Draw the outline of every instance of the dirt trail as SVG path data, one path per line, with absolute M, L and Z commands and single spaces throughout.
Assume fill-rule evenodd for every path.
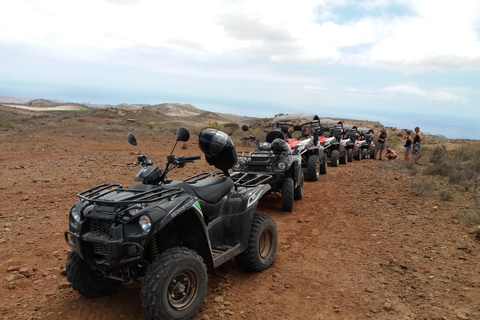
M 457 202 L 441 202 L 436 196 L 415 197 L 410 194 L 410 177 L 407 172 L 386 168 L 384 163 L 371 160 L 362 160 L 332 168 L 316 182 L 306 182 L 304 198 L 295 203 L 293 213 L 280 212 L 280 200 L 270 196 L 262 199 L 257 211 L 271 215 L 278 225 L 279 244 L 276 260 L 271 268 L 262 273 L 245 273 L 232 261 L 209 273 L 209 289 L 203 305 L 196 319 L 480 319 L 479 245 L 471 226 L 452 218 L 451 213 L 458 206 Z M 87 122 L 63 128 L 39 128 L 21 133 L 5 132 L 0 140 L 0 275 L 1 279 L 0 318 L 5 319 L 107 319 L 146 319 L 140 305 L 140 287 L 134 284 L 124 285 L 112 296 L 96 299 L 84 299 L 68 285 L 64 272 L 67 255 L 70 249 L 64 240 L 69 210 L 79 191 L 104 182 L 132 183 L 136 168 L 124 166 L 135 159 L 136 150 L 125 141 L 126 133 L 101 131 Z M 141 147 L 157 164 L 162 162 L 173 145 L 173 136 L 163 142 L 158 142 L 158 133 L 140 133 L 136 136 Z M 175 172 L 170 178 L 182 178 L 204 170 L 212 170 L 201 160 Z M 176 154 L 193 155 L 199 154 L 195 136 L 191 138 Z

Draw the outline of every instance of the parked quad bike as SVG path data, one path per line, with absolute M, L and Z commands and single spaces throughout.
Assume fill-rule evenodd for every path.
M 348 156 L 346 146 L 342 141 L 343 128 L 343 124 L 341 121 L 337 121 L 328 119 L 321 120 L 321 126 L 327 125 L 329 127 L 329 131 L 325 132 L 324 136 L 319 137 L 321 145 L 323 146 L 328 158 L 330 159 L 330 165 L 333 167 L 338 167 L 339 164 L 346 164 Z
M 374 133 L 373 129 L 371 129 L 362 127 L 356 129 L 361 132 L 360 137 L 361 135 L 361 139 L 359 142 L 360 147 L 361 151 L 361 159 L 365 159 L 369 158 L 374 159 L 375 157 L 375 153 L 376 147 L 373 140 L 373 133 Z
M 361 154 L 360 142 L 359 144 L 358 142 L 358 136 L 357 127 L 353 125 L 344 125 L 344 138 L 342 141 L 343 146 L 344 144 L 347 151 L 347 161 L 351 163 L 354 159 L 356 160 L 360 160 Z
M 293 153 L 286 141 L 282 132 L 278 130 L 270 130 L 266 136 L 266 141 L 262 142 L 254 135 L 244 138 L 244 140 L 250 140 L 255 142 L 257 149 L 250 152 L 238 152 L 237 162 L 234 166 L 232 176 L 235 177 L 244 175 L 267 174 L 273 178 L 269 181 L 271 188 L 270 192 L 277 195 L 281 193 L 281 205 L 282 211 L 291 212 L 293 209 L 294 200 L 299 200 L 303 197 L 304 179 L 302 169 L 302 160 L 301 155 L 297 153 Z M 241 130 L 249 131 L 248 125 L 243 125 Z
M 68 280 L 73 288 L 85 297 L 93 298 L 112 294 L 123 282 L 135 282 L 141 285 L 141 299 L 142 307 L 150 319 L 190 319 L 197 313 L 207 292 L 207 269 L 217 267 L 234 257 L 239 265 L 248 271 L 258 272 L 270 267 L 274 260 L 278 242 L 277 229 L 274 221 L 268 215 L 255 213 L 259 197 L 269 191 L 268 175 L 258 174 L 250 181 L 229 177 L 228 170 L 236 161 L 236 151 L 230 138 L 223 132 L 213 129 L 205 129 L 199 135 L 199 145 L 209 164 L 221 169 L 224 173 L 202 173 L 181 181 L 167 179 L 167 173 L 176 168 L 181 168 L 201 157 L 195 156 L 191 157 L 168 155 L 164 171 L 156 167 L 138 147 L 134 136 L 129 132 L 128 141 L 142 153 L 133 164 L 140 167 L 134 181 L 141 182 L 124 189 L 121 184 L 102 184 L 81 192 L 69 215 L 69 230 L 65 232 L 65 238 L 72 250 L 68 256 L 66 271 Z M 177 131 L 177 138 L 172 153 L 178 141 L 188 141 L 189 131 L 181 126 Z
M 302 159 L 302 170 L 305 176 L 308 181 L 317 181 L 320 174 L 327 174 L 327 156 L 322 145 L 319 143 L 320 127 L 320 120 L 318 116 L 314 114 L 295 113 L 287 115 L 275 117 L 272 121 L 272 130 L 276 129 L 280 130 L 284 133 L 285 139 L 293 151 L 293 154 L 300 154 Z M 308 128 L 308 135 L 301 135 L 304 128 Z

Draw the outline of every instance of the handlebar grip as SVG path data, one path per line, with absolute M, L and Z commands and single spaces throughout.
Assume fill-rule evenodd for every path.
M 187 161 L 194 160 L 200 160 L 201 158 L 201 156 L 199 155 L 197 156 L 191 156 L 183 158 Z

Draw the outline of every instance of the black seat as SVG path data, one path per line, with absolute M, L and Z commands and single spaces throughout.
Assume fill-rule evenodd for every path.
M 182 187 L 190 186 L 191 188 L 198 197 L 199 198 L 209 203 L 216 203 L 222 199 L 233 187 L 233 182 L 230 178 L 224 177 L 210 177 L 193 183 L 189 183 Z
M 272 143 L 275 139 L 279 138 L 280 139 L 285 140 L 285 137 L 284 133 L 278 130 L 272 130 L 267 133 L 265 141 L 269 143 Z

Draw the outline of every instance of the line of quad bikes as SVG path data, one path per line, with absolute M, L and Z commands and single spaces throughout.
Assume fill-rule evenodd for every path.
M 69 216 L 69 226 L 64 239 L 71 248 L 66 265 L 67 278 L 73 289 L 83 296 L 90 298 L 105 296 L 114 293 L 122 283 L 134 282 L 141 285 L 141 305 L 149 319 L 190 319 L 197 313 L 207 292 L 208 271 L 234 258 L 239 266 L 250 272 L 260 272 L 270 267 L 276 255 L 278 240 L 276 224 L 268 215 L 255 212 L 259 201 L 264 195 L 279 195 L 282 210 L 289 212 L 293 210 L 294 200 L 302 199 L 304 180 L 314 181 L 327 172 L 327 160 L 332 167 L 374 156 L 375 146 L 369 134 L 361 136 L 361 132 L 372 132 L 367 128 L 359 128 L 328 119 L 319 119 L 318 115 L 291 114 L 274 118 L 270 129 L 262 140 L 250 133 L 248 125 L 241 128 L 251 134 L 243 139 L 255 141 L 256 149 L 250 152 L 237 152 L 230 137 L 222 131 L 210 128 L 202 130 L 198 137 L 198 144 L 208 163 L 220 171 L 200 173 L 180 181 L 167 178 L 169 172 L 201 158 L 200 156 L 175 156 L 173 153 L 178 142 L 188 141 L 191 133 L 182 126 L 177 131 L 176 141 L 163 169 L 157 166 L 140 149 L 133 134 L 129 133 L 126 140 L 141 153 L 132 164 L 139 167 L 133 184 L 124 188 L 121 184 L 102 184 L 77 193 L 79 200 L 72 206 Z M 307 126 L 309 135 L 299 137 Z

